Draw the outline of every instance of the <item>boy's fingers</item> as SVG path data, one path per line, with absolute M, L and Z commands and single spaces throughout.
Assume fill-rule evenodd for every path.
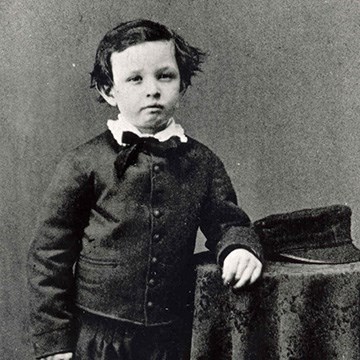
M 257 266 L 256 266 L 251 276 L 250 281 L 249 283 L 252 284 L 260 277 L 262 269 L 262 265 L 261 264 Z
M 237 266 L 238 262 L 230 258 L 226 258 L 223 265 L 223 269 L 222 276 L 224 284 L 227 285 L 232 281 L 236 274 Z
M 241 278 L 237 281 L 233 287 L 234 289 L 238 289 L 245 285 L 247 283 L 248 283 L 252 275 L 254 270 L 254 266 L 253 264 L 249 264 L 244 270 L 242 273 Z
M 223 269 L 223 281 L 224 285 L 229 285 L 233 280 L 236 274 L 236 267 L 230 268 L 232 267 L 228 267 Z
M 261 274 L 262 264 L 260 260 L 246 250 L 242 249 L 237 249 L 230 253 L 224 260 L 222 277 L 225 285 L 234 285 L 235 288 L 238 288 L 242 286 L 247 282 L 253 283 Z
M 242 277 L 243 274 L 247 268 L 252 266 L 250 260 L 251 259 L 246 259 L 239 261 L 236 272 L 234 281 L 239 281 Z

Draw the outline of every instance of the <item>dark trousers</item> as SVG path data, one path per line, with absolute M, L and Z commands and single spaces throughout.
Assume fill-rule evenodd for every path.
M 183 351 L 183 341 L 180 335 L 181 330 L 179 324 L 173 325 L 157 326 L 147 327 L 114 320 L 80 311 L 79 317 L 78 340 L 75 355 L 75 360 L 178 360 L 187 358 Z

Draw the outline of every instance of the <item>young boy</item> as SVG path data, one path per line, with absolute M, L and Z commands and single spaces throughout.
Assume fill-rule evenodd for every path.
M 191 263 L 197 231 L 200 226 L 207 239 L 206 246 L 216 255 L 218 263 L 223 267 L 223 279 L 225 284 L 238 288 L 257 279 L 261 272 L 261 248 L 256 237 L 250 228 L 249 218 L 237 205 L 233 188 L 221 162 L 209 149 L 186 135 L 182 127 L 174 121 L 173 115 L 194 74 L 198 71 L 204 55 L 201 51 L 189 45 L 179 36 L 164 26 L 148 20 L 135 20 L 120 25 L 106 34 L 98 48 L 91 82 L 107 103 L 118 108 L 120 113 L 117 121 L 109 120 L 107 131 L 67 154 L 58 167 L 48 191 L 36 234 L 30 249 L 28 270 L 31 298 L 31 322 L 34 334 L 34 345 L 37 358 L 57 360 L 62 359 L 181 359 L 181 338 L 177 330 L 186 297 L 184 274 Z

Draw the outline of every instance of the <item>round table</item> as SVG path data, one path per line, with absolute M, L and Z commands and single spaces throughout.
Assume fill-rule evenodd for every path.
M 220 269 L 208 255 L 201 255 L 196 268 L 196 272 L 192 334 L 191 359 L 203 360 L 250 359 L 319 360 L 327 360 L 340 359 L 345 360 L 360 359 L 360 263 L 328 265 L 270 262 L 266 263 L 262 278 L 254 285 L 241 289 L 236 293 L 222 284 Z

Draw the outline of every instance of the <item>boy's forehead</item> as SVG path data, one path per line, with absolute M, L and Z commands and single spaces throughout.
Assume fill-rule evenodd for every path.
M 145 66 L 172 66 L 176 65 L 175 48 L 173 41 L 151 41 L 133 45 L 120 52 L 114 52 L 111 56 L 111 61 L 112 67 L 116 67 L 120 66 L 123 68 L 134 69 Z

